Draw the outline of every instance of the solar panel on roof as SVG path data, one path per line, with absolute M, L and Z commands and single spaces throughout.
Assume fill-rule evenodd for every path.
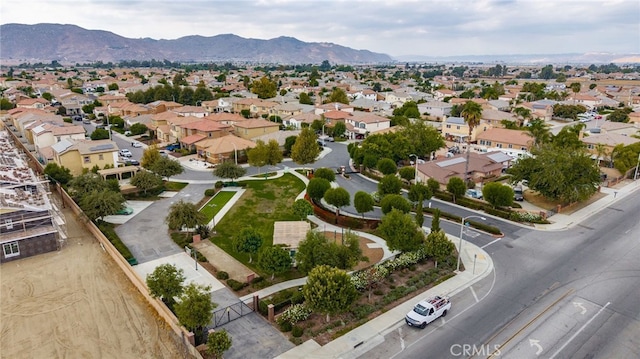
M 436 164 L 440 167 L 446 167 L 457 164 L 465 162 L 465 158 L 461 157 L 457 157 L 459 158 L 452 158 L 454 159 L 446 160 L 438 163 Z

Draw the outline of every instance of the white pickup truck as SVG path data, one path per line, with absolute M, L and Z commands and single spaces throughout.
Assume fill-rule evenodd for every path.
M 448 297 L 435 296 L 435 297 L 423 300 L 416 304 L 414 308 L 406 315 L 405 320 L 408 325 L 418 327 L 422 329 L 426 327 L 426 325 L 440 317 L 445 317 L 447 313 L 451 308 L 451 303 Z

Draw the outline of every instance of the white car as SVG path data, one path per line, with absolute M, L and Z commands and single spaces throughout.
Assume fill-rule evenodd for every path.
M 123 157 L 132 157 L 132 154 L 129 149 L 120 149 L 119 151 L 119 155 Z
M 140 148 L 144 147 L 142 145 L 142 143 L 138 142 L 132 142 L 132 147 L 136 148 Z

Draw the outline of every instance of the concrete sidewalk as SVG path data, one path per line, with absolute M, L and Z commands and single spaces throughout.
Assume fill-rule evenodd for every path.
M 340 358 L 345 359 L 359 357 L 384 341 L 384 335 L 403 323 L 406 313 L 410 311 L 419 299 L 440 295 L 452 296 L 489 275 L 493 269 L 493 263 L 489 255 L 479 247 L 469 242 L 462 241 L 461 261 L 466 269 L 448 280 L 432 288 L 421 293 L 370 321 L 325 345 L 321 346 L 312 339 L 276 357 L 280 359 L 317 358 Z M 449 236 L 450 240 L 457 246 L 460 242 L 457 237 Z

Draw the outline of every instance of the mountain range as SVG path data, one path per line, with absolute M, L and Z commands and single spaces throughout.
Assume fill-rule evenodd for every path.
M 363 50 L 358 50 L 331 43 L 310 43 L 301 41 L 292 37 L 282 37 L 266 40 L 245 38 L 231 34 L 225 34 L 208 37 L 195 35 L 182 37 L 174 40 L 157 40 L 149 38 L 131 39 L 107 31 L 97 30 L 88 30 L 75 25 L 49 24 L 26 25 L 22 24 L 2 24 L 0 28 L 0 59 L 4 63 L 29 63 L 57 61 L 62 64 L 88 63 L 100 61 L 116 63 L 125 60 L 152 60 L 178 62 L 236 62 L 296 64 L 320 63 L 325 60 L 337 64 L 357 64 L 394 62 L 389 55 Z
M 325 60 L 333 64 L 374 64 L 399 62 L 444 63 L 521 64 L 525 65 L 576 64 L 640 63 L 640 54 L 621 54 L 597 52 L 564 54 L 477 55 L 436 57 L 420 55 L 391 56 L 366 50 L 358 50 L 331 43 L 311 43 L 284 36 L 268 40 L 245 38 L 232 34 L 224 34 L 208 37 L 196 35 L 182 37 L 174 40 L 143 38 L 131 39 L 104 30 L 88 30 L 75 25 L 49 24 L 2 24 L 0 28 L 0 61 L 5 65 L 57 61 L 62 64 L 91 63 L 99 61 L 106 63 L 132 60 L 145 61 L 152 60 L 178 62 L 241 62 L 267 64 L 318 64 Z

